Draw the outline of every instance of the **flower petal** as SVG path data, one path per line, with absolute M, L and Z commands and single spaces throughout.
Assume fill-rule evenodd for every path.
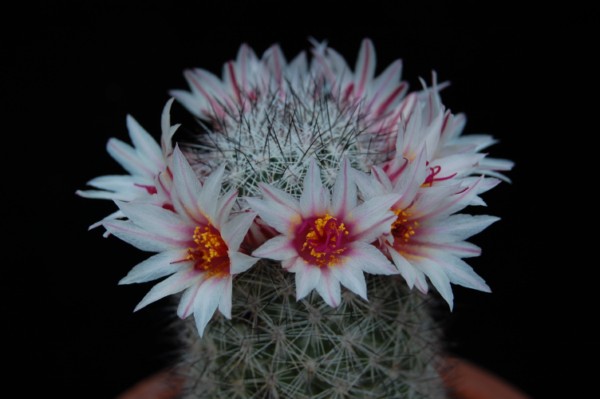
M 232 277 L 222 278 L 214 278 L 209 278 L 201 283 L 197 292 L 194 304 L 194 316 L 198 333 L 202 337 L 205 328 L 217 309 L 221 300 L 223 294 L 225 293 L 228 281 Z
M 196 298 L 202 279 L 199 279 L 196 283 L 185 290 L 181 297 L 177 310 L 177 315 L 182 319 L 186 318 L 193 313 L 193 309 Z M 205 278 L 205 275 L 202 276 Z
M 151 303 L 170 295 L 180 292 L 195 284 L 202 278 L 202 274 L 197 272 L 191 268 L 187 270 L 181 271 L 167 278 L 153 287 L 136 307 L 134 311 L 137 311 Z
M 304 185 L 302 194 L 300 198 L 300 208 L 302 212 L 302 216 L 306 217 L 325 214 L 330 204 L 329 193 L 323 186 L 321 180 L 320 169 L 314 158 L 311 159 L 307 173 L 304 178 Z
M 431 260 L 436 263 L 444 272 L 448 277 L 451 283 L 460 285 L 469 288 L 485 292 L 491 292 L 490 288 L 480 276 L 476 274 L 472 267 L 462 260 L 453 255 L 449 255 L 441 251 L 428 250 L 428 253 L 433 256 Z
M 293 197 L 289 194 L 268 184 L 258 183 L 264 198 L 267 200 L 275 202 L 280 204 L 292 210 L 297 213 L 300 213 L 300 209 L 298 201 Z
M 137 176 L 145 176 L 152 179 L 159 171 L 154 166 L 143 162 L 133 147 L 120 140 L 114 138 L 110 138 L 107 144 L 107 152 L 128 172 L 132 175 Z
M 301 220 L 300 215 L 291 209 L 276 202 L 248 197 L 246 200 L 250 206 L 260 217 L 266 224 L 283 234 L 289 234 L 293 226 Z
M 311 291 L 317 287 L 321 279 L 321 270 L 317 267 L 305 264 L 301 258 L 297 258 L 295 265 L 291 269 L 295 270 L 296 299 L 300 300 L 307 296 Z
M 350 262 L 345 262 L 343 265 L 330 267 L 329 269 L 332 275 L 344 286 L 367 301 L 367 288 L 365 278 L 362 270 L 356 263 Z
M 232 301 L 232 278 L 228 278 L 224 287 L 219 304 L 218 309 L 227 319 L 231 319 Z
M 135 225 L 140 227 L 150 233 L 166 237 L 174 241 L 181 242 L 184 247 L 191 236 L 191 226 L 181 219 L 178 215 L 173 212 L 156 205 L 146 203 L 134 202 L 124 203 L 126 202 L 116 202 L 120 209 Z
M 381 251 L 372 245 L 365 242 L 355 241 L 350 245 L 350 255 L 344 259 L 344 262 L 352 265 L 368 273 L 374 274 L 389 275 L 398 274 L 398 270 L 387 258 Z
M 246 235 L 256 216 L 256 214 L 252 212 L 246 212 L 235 217 L 221 228 L 221 234 L 230 251 L 237 251 Z
M 103 226 L 110 232 L 122 240 L 130 244 L 143 251 L 158 252 L 168 251 L 168 250 L 181 247 L 181 241 L 172 239 L 172 238 L 149 232 L 137 226 L 130 221 L 111 220 L 103 222 Z
M 430 260 L 422 257 L 417 264 L 418 268 L 427 276 L 436 289 L 448 304 L 451 311 L 453 308 L 453 294 L 449 279 L 444 271 L 436 264 Z
M 405 280 L 408 286 L 411 290 L 415 284 L 417 277 L 418 272 L 412 264 L 405 259 L 402 255 L 392 248 L 389 248 L 389 253 L 392 258 L 393 263 L 394 263 L 401 275 Z
M 131 116 L 127 114 L 126 122 L 131 140 L 139 157 L 155 168 L 156 173 L 165 167 L 161 149 L 153 137 Z
M 173 204 L 175 208 L 180 215 L 185 215 L 190 219 L 198 222 L 207 223 L 198 208 L 198 200 L 202 187 L 199 181 L 181 150 L 176 146 L 173 155 L 173 175 L 174 187 Z
M 290 238 L 283 235 L 279 235 L 267 241 L 253 252 L 252 255 L 257 257 L 278 260 L 283 260 L 299 256 Z
M 205 181 L 199 194 L 198 193 L 197 201 L 203 213 L 213 225 L 217 225 L 217 207 L 219 203 L 218 199 L 220 194 L 222 179 L 225 169 L 225 164 L 221 164 L 218 168 L 211 173 Z M 195 175 L 194 178 L 198 181 Z
M 340 304 L 341 300 L 341 290 L 339 282 L 333 276 L 328 269 L 323 269 L 319 280 L 315 288 L 320 295 L 327 304 L 332 307 L 336 307 Z
M 135 267 L 131 269 L 127 275 L 119 281 L 119 284 L 127 284 L 148 282 L 180 271 L 190 266 L 185 262 L 175 263 L 184 259 L 185 259 L 186 251 L 181 249 L 175 249 L 157 254 L 136 265 Z
M 230 260 L 230 273 L 233 275 L 241 273 L 246 271 L 252 267 L 259 259 L 255 257 L 250 256 L 240 252 L 233 251 L 229 251 L 228 255 Z
M 348 159 L 344 159 L 333 188 L 332 205 L 332 213 L 337 216 L 345 215 L 350 210 L 356 207 L 357 197 L 356 185 L 351 177 L 352 171 Z
M 352 228 L 352 235 L 361 241 L 370 242 L 374 241 L 383 234 L 390 233 L 392 224 L 397 218 L 395 214 L 389 210 L 399 199 L 401 194 L 388 194 L 372 198 L 359 205 L 351 211 L 347 219 L 353 223 Z

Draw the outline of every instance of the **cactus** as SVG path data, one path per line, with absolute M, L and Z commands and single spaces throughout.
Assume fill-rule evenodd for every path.
M 201 69 L 184 72 L 192 92 L 176 90 L 171 94 L 200 120 L 202 133 L 174 137 L 180 125 L 170 125 L 171 99 L 163 112 L 160 146 L 130 117 L 127 122 L 134 147 L 112 138 L 108 152 L 131 173 L 126 176 L 103 176 L 88 183 L 100 190 L 80 191 L 81 196 L 116 200 L 120 210 L 95 224 L 138 248 L 159 253 L 133 268 L 121 283 L 139 283 L 170 276 L 152 288 L 135 310 L 169 295 L 181 293 L 177 313 L 184 320 L 176 327 L 181 332 L 186 383 L 181 398 L 446 398 L 440 373 L 441 332 L 431 314 L 430 283 L 452 309 L 452 283 L 489 293 L 489 286 L 461 259 L 479 255 L 480 249 L 464 240 L 498 220 L 492 216 L 456 214 L 466 206 L 484 204 L 479 195 L 494 187 L 512 165 L 510 161 L 488 158 L 479 151 L 495 142 L 489 135 L 461 136 L 465 118 L 448 112 L 442 105 L 435 76 L 431 86 L 405 96 L 407 85 L 400 81 L 401 62 L 396 61 L 376 78 L 374 48 L 369 39 L 363 42 L 354 72 L 348 67 L 342 57 L 324 44 L 315 42 L 310 65 L 303 53 L 288 63 L 278 46 L 272 46 L 260 60 L 248 46 L 241 46 L 237 60 L 225 64 L 223 80 Z
M 187 326 L 182 336 L 184 368 L 187 372 L 184 398 L 443 398 L 445 392 L 439 374 L 440 330 L 430 315 L 430 299 L 419 293 L 409 291 L 398 277 L 368 276 L 369 302 L 346 290 L 340 308 L 330 308 L 315 294 L 296 302 L 293 280 L 276 264 L 264 261 L 238 278 L 235 284 L 232 320 L 218 317 L 209 325 L 203 338 L 199 338 L 193 322 L 186 322 Z

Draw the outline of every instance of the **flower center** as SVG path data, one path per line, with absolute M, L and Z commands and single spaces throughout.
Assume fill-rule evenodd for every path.
M 198 226 L 194 229 L 193 240 L 196 246 L 188 248 L 188 254 L 186 259 L 194 261 L 194 269 L 198 271 L 205 272 L 212 276 L 215 275 L 222 276 L 230 273 L 230 261 L 228 255 L 228 249 L 227 245 L 223 240 L 219 231 L 210 224 L 202 227 Z
M 311 264 L 321 267 L 330 266 L 334 266 L 339 263 L 339 258 L 346 250 L 346 237 L 350 234 L 344 223 L 340 223 L 338 219 L 328 214 L 322 217 L 308 219 L 303 221 L 298 230 L 296 241 L 298 245 L 300 254 L 304 260 Z
M 419 227 L 419 223 L 416 221 L 409 221 L 410 213 L 405 210 L 398 209 L 392 211 L 397 215 L 397 219 L 393 223 L 391 227 L 391 231 L 395 239 L 395 244 L 403 244 L 408 243 L 411 237 L 415 235 L 415 229 Z

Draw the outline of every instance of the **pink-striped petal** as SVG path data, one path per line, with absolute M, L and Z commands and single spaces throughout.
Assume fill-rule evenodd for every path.
M 218 200 L 220 193 L 222 180 L 225 169 L 225 164 L 222 164 L 208 176 L 197 196 L 196 202 L 197 202 L 204 216 L 208 218 L 212 225 L 217 225 L 217 208 L 219 204 L 219 200 Z M 198 182 L 197 177 L 193 174 L 193 179 Z M 188 179 L 192 178 L 189 174 Z M 190 166 L 189 170 L 192 170 Z
M 268 184 L 258 183 L 265 200 L 269 200 L 280 204 L 290 209 L 297 213 L 301 212 L 298 200 L 297 200 L 289 194 Z
M 137 226 L 129 221 L 112 220 L 110 221 L 103 222 L 103 226 L 112 234 L 141 250 L 152 252 L 161 252 L 176 248 L 180 248 L 182 244 L 181 241 L 168 237 L 159 234 L 151 233 Z
M 368 39 L 363 39 L 358 56 L 355 69 L 355 81 L 356 91 L 355 96 L 359 99 L 365 92 L 368 84 L 373 78 L 375 72 L 376 60 L 374 47 L 372 41 Z
M 347 214 L 352 209 L 356 208 L 357 196 L 357 191 L 356 186 L 351 176 L 352 172 L 348 159 L 344 159 L 333 188 L 332 203 L 332 213 L 337 217 Z
M 391 232 L 391 225 L 396 219 L 396 215 L 390 211 L 391 207 L 400 199 L 400 194 L 387 194 L 367 200 L 362 204 L 356 207 L 345 220 L 352 223 L 352 234 L 355 239 L 367 242 L 373 242 L 380 236 Z
M 190 240 L 191 234 L 194 226 L 191 226 L 183 220 L 176 214 L 159 206 L 152 204 L 136 202 L 131 202 L 127 203 L 121 202 L 116 202 L 120 210 L 136 225 L 140 227 L 149 233 L 165 237 L 177 242 L 184 243 Z
M 283 234 L 289 234 L 294 226 L 302 219 L 299 214 L 287 207 L 272 201 L 265 201 L 254 198 L 246 198 L 246 200 L 253 211 L 257 212 L 260 217 L 266 224 Z
M 161 278 L 174 273 L 180 272 L 181 270 L 189 267 L 189 262 L 178 262 L 185 258 L 187 251 L 180 249 L 175 249 L 159 253 L 149 258 L 133 267 L 126 276 L 119 281 L 119 284 L 123 284 L 142 283 Z
M 176 195 L 173 196 L 175 208 L 180 215 L 184 215 L 191 220 L 198 222 L 206 223 L 205 217 L 201 213 L 198 208 L 198 200 L 202 187 L 199 181 L 179 147 L 176 147 L 173 154 L 173 171 L 174 191 Z
M 325 214 L 330 204 L 329 193 L 323 186 L 321 180 L 320 169 L 313 157 L 310 162 L 308 170 L 304 178 L 304 185 L 302 194 L 300 198 L 300 207 L 303 217 L 308 217 L 316 215 L 321 215 Z
M 156 172 L 157 172 L 164 167 L 164 162 L 161 149 L 153 137 L 131 116 L 127 114 L 126 122 L 131 140 L 139 156 L 150 165 L 156 168 Z
M 107 151 L 126 171 L 135 176 L 140 175 L 152 178 L 159 172 L 154 165 L 151 165 L 141 159 L 133 147 L 120 140 L 114 138 L 110 138 L 107 144 Z

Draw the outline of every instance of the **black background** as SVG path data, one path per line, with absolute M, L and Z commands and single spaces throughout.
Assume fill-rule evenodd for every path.
M 449 351 L 485 367 L 539 398 L 555 391 L 562 378 L 551 377 L 562 367 L 563 341 L 577 339 L 592 349 L 597 345 L 576 322 L 564 300 L 568 295 L 569 276 L 560 249 L 571 232 L 556 194 L 566 183 L 557 183 L 544 194 L 555 169 L 561 167 L 564 158 L 542 159 L 554 130 L 541 125 L 563 111 L 556 61 L 567 56 L 555 45 L 563 32 L 580 23 L 565 14 L 553 19 L 506 6 L 471 2 L 389 6 L 371 1 L 326 8 L 321 4 L 272 2 L 268 7 L 230 2 L 216 8 L 199 1 L 112 5 L 105 3 L 38 5 L 4 16 L 17 22 L 17 28 L 4 31 L 3 92 L 1 98 L 4 118 L 3 197 L 6 220 L 17 220 L 5 227 L 11 238 L 5 250 L 2 310 L 5 337 L 15 379 L 7 380 L 26 393 L 39 389 L 66 397 L 111 398 L 143 377 L 171 363 L 175 347 L 169 327 L 173 314 L 159 303 L 133 315 L 132 309 L 151 285 L 119 287 L 116 282 L 146 255 L 113 238 L 103 239 L 99 230 L 87 232 L 86 227 L 114 209 L 110 203 L 80 199 L 73 194 L 94 176 L 121 172 L 103 149 L 109 136 L 128 140 L 124 117 L 129 113 L 157 138 L 160 131 L 160 114 L 171 88 L 185 88 L 183 68 L 202 67 L 220 75 L 222 63 L 235 57 L 239 45 L 245 41 L 260 54 L 272 43 L 280 43 L 288 59 L 309 47 L 308 36 L 327 41 L 353 65 L 362 37 L 372 38 L 377 50 L 378 72 L 398 57 L 404 60 L 403 78 L 417 89 L 419 76 L 429 80 L 432 69 L 453 85 L 442 93 L 445 104 L 454 111 L 468 114 L 467 133 L 491 133 L 501 141 L 490 150 L 493 156 L 516 160 L 512 184 L 503 184 L 485 196 L 491 213 L 503 219 L 472 240 L 484 248 L 483 256 L 470 262 L 492 287 L 493 295 L 456 288 L 455 310 L 445 318 Z M 549 214 L 539 207 L 546 200 L 557 201 L 557 209 Z M 549 274 L 565 279 L 547 284 Z M 574 326 L 562 335 L 556 333 L 566 324 Z M 578 386 L 586 379 L 583 371 L 578 373 Z M 541 105 L 550 98 L 553 106 Z M 16 384 L 24 375 L 27 382 Z

